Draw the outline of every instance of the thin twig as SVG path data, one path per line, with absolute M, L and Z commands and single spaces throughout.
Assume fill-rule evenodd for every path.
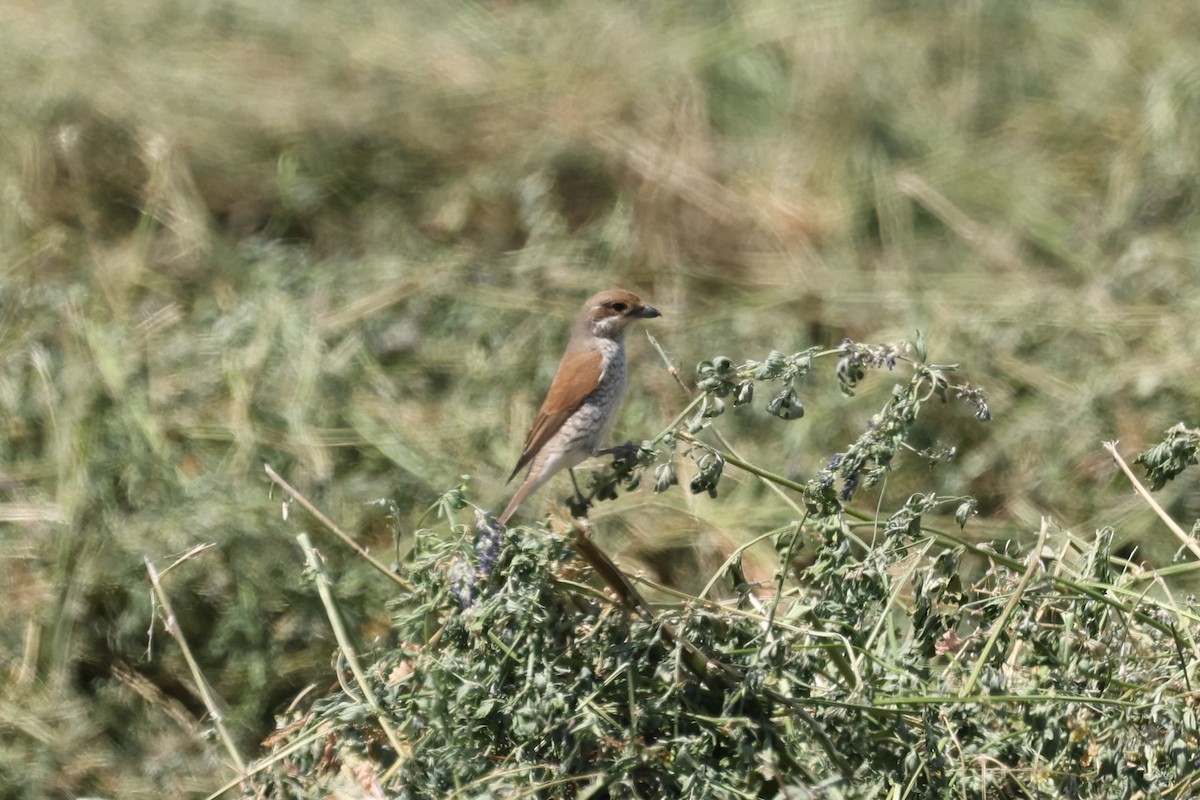
M 1017 672 L 1019 658 L 1025 646 L 1025 641 L 1017 638 L 1010 649 L 1004 664 L 1007 679 L 1011 679 Z M 1055 559 L 1054 565 L 1049 574 L 1051 578 L 1057 578 L 1061 576 L 1066 566 L 1067 551 L 1072 546 L 1069 534 L 1065 539 Z M 1051 608 L 1053 603 L 1049 600 L 1044 600 L 1034 615 L 1034 621 L 1040 623 Z
M 975 664 L 966 682 L 959 693 L 959 697 L 968 697 L 973 693 L 979 677 L 995 644 L 1004 631 L 1008 620 L 1013 614 L 1023 595 L 1033 574 L 1039 567 L 1049 527 L 1049 520 L 1043 517 L 1037 543 L 1027 559 L 1026 568 L 1001 614 L 993 625 L 991 634 L 977 657 Z
M 307 534 L 302 532 L 296 537 L 305 555 L 309 568 L 313 570 L 316 577 L 316 586 L 335 635 L 341 654 L 345 659 L 366 702 L 375 714 L 378 723 L 396 753 L 397 761 L 381 778 L 382 780 L 403 762 L 404 749 L 397 734 L 385 717 L 385 713 L 374 694 L 353 648 L 330 587 L 331 581 L 324 569 L 323 561 L 314 548 Z
M 676 434 L 677 438 L 690 443 L 694 443 L 713 450 L 720 455 L 723 460 L 746 471 L 758 477 L 768 484 L 786 488 L 801 493 L 805 491 L 804 485 L 759 467 L 741 458 L 735 453 L 728 449 L 721 451 L 701 441 L 692 434 L 682 431 Z M 789 499 L 789 504 L 795 506 L 794 502 Z M 714 428 L 714 434 L 720 434 Z M 801 510 L 796 506 L 797 511 Z
M 284 747 L 256 763 L 254 767 L 246 773 L 245 777 L 239 777 L 229 781 L 204 799 L 206 800 L 216 800 L 227 792 L 238 787 L 245 779 L 264 772 L 297 752 L 312 746 L 315 742 L 325 739 L 328 735 L 328 731 L 320 728 L 299 736 Z M 262 797 L 256 786 L 256 795 Z
M 373 556 L 357 542 L 339 527 L 304 496 L 283 479 L 270 465 L 264 464 L 264 469 L 273 482 L 279 486 L 290 496 L 331 532 L 373 567 L 403 588 L 411 589 L 410 585 L 402 578 Z
M 1156 513 L 1179 540 L 1196 558 L 1200 560 L 1200 543 L 1181 528 L 1165 511 L 1133 473 L 1127 464 L 1117 451 L 1115 441 L 1102 442 L 1103 447 L 1107 450 L 1132 484 L 1135 490 Z
M 144 562 L 148 572 L 154 594 L 164 612 L 163 621 L 167 630 L 178 644 L 195 682 L 203 703 L 216 729 L 225 749 L 241 777 L 245 777 L 246 771 L 245 762 L 241 756 L 231 735 L 226 727 L 214 693 L 202 672 L 184 636 L 167 594 L 163 589 L 158 571 L 149 557 L 144 557 Z

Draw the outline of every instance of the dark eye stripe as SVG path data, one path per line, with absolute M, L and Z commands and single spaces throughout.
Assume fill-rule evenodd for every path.
M 611 309 L 619 313 L 624 313 L 628 310 L 628 306 L 622 302 L 615 302 L 610 305 Z

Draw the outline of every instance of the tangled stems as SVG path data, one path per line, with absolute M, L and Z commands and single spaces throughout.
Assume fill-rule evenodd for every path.
M 924 342 L 919 333 L 914 342 L 873 344 L 857 343 L 848 339 L 835 349 L 810 348 L 790 355 L 773 350 L 763 359 L 737 363 L 723 355 L 699 363 L 696 390 L 686 407 L 654 438 L 641 444 L 635 458 L 615 462 L 609 474 L 595 480 L 593 495 L 604 499 L 614 497 L 617 484 L 629 489 L 639 486 L 641 470 L 653 469 L 653 491 L 661 492 L 678 483 L 677 452 L 680 441 L 685 445 L 682 454 L 692 460 L 697 470 L 688 485 L 691 493 L 706 493 L 716 498 L 727 462 L 758 476 L 773 485 L 801 493 L 806 515 L 825 528 L 838 529 L 843 508 L 861 489 L 874 487 L 887 473 L 899 448 L 911 449 L 905 441 L 923 406 L 932 399 L 961 401 L 969 405 L 978 421 L 990 421 L 990 411 L 983 390 L 968 383 L 952 384 L 948 377 L 956 365 L 927 365 Z M 886 406 L 868 421 L 866 429 L 847 448 L 832 455 L 819 473 L 803 485 L 740 459 L 713 425 L 726 411 L 726 398 L 737 408 L 752 405 L 758 386 L 769 386 L 768 413 L 786 422 L 801 419 L 806 412 L 795 382 L 809 375 L 817 361 L 835 359 L 835 375 L 842 392 L 849 397 L 870 370 L 894 370 L 900 362 L 912 365 L 914 374 L 906 384 L 896 384 Z M 921 452 L 931 463 L 954 458 L 953 447 Z M 715 448 L 699 440 L 700 433 L 711 428 L 723 447 Z M 964 522 L 972 509 L 960 509 Z M 669 359 L 657 342 L 653 342 L 668 363 Z

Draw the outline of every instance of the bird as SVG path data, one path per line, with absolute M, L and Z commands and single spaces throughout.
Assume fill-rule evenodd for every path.
M 523 501 L 562 469 L 568 470 L 577 494 L 582 497 L 572 469 L 588 457 L 605 455 L 622 449 L 599 450 L 599 446 L 611 429 L 624 396 L 627 383 L 627 364 L 624 338 L 627 330 L 636 321 L 660 317 L 660 312 L 633 293 L 622 289 L 609 289 L 595 294 L 584 303 L 577 318 L 573 332 L 544 401 L 530 430 L 509 482 L 528 464 L 529 471 L 498 520 L 501 525 L 505 525 Z

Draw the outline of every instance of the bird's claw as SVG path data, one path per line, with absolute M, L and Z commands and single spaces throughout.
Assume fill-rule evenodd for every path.
M 571 516 L 575 518 L 588 518 L 588 511 L 593 505 L 590 500 L 581 494 L 577 494 L 567 501 L 568 506 Z

